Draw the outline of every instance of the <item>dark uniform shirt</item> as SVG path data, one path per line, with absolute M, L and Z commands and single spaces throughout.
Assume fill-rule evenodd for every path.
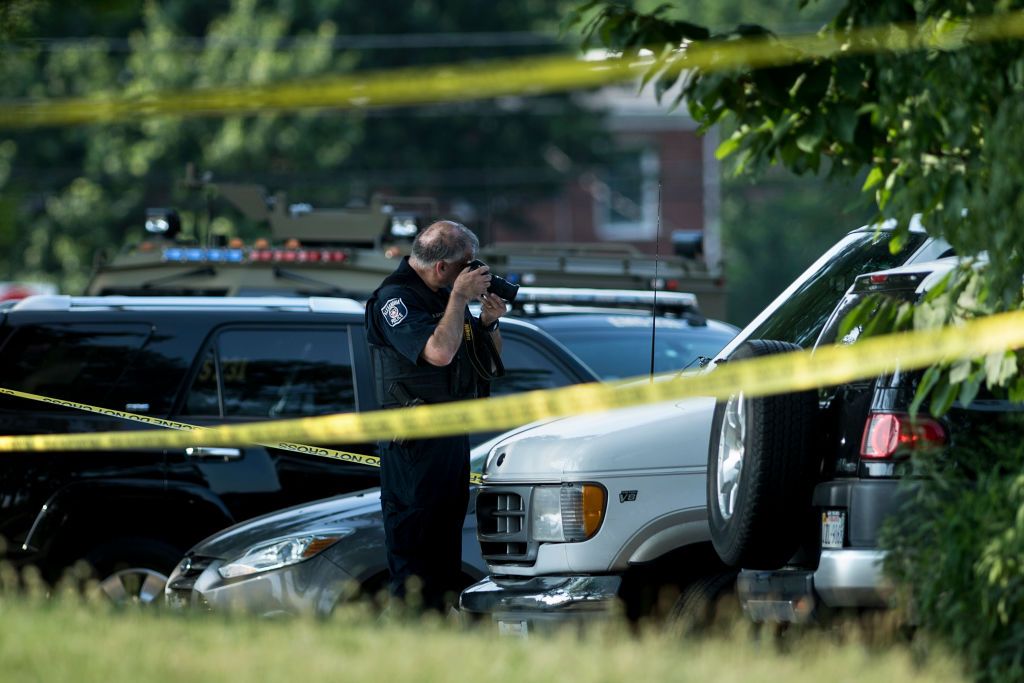
M 411 267 L 406 257 L 399 266 L 372 295 L 367 304 L 367 336 L 374 362 L 375 377 L 382 406 L 392 407 L 406 402 L 396 396 L 392 386 L 397 382 L 410 395 L 428 403 L 435 403 L 475 397 L 477 393 L 477 383 L 464 342 L 453 360 L 447 367 L 433 366 L 421 356 L 425 346 L 444 314 L 450 297 L 448 288 L 432 291 Z M 466 307 L 464 314 L 465 324 L 478 325 Z

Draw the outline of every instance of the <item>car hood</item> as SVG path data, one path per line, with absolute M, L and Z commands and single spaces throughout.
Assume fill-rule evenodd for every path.
M 198 556 L 227 558 L 238 554 L 257 544 L 295 535 L 327 533 L 340 527 L 366 526 L 381 517 L 380 488 L 373 488 L 337 496 L 277 511 L 240 523 L 214 534 L 193 547 L 190 553 Z
M 706 468 L 710 428 L 715 402 L 714 398 L 697 398 L 573 416 L 532 425 L 502 439 L 491 450 L 485 468 L 485 483 L 513 481 L 558 481 L 591 475 L 602 476 L 622 472 L 644 470 L 654 471 L 682 467 Z
M 331 497 L 272 512 L 237 524 L 210 536 L 193 547 L 189 552 L 197 556 L 225 558 L 234 557 L 253 546 L 289 536 L 322 533 L 328 533 L 339 528 L 366 528 L 381 525 L 380 487 Z M 513 430 L 472 448 L 471 462 L 480 462 L 493 445 L 519 430 Z M 476 497 L 471 493 L 471 509 Z

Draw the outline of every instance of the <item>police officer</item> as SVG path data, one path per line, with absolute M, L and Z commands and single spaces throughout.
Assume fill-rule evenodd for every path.
M 366 326 L 378 395 L 384 408 L 475 398 L 487 391 L 486 372 L 500 366 L 501 339 L 497 321 L 508 311 L 504 301 L 487 291 L 491 277 L 486 267 L 468 268 L 479 247 L 478 238 L 464 226 L 450 221 L 438 221 L 417 235 L 410 254 L 367 300 Z M 392 595 L 404 599 L 412 576 L 420 582 L 424 607 L 444 610 L 447 596 L 456 597 L 461 587 L 461 536 L 468 504 L 469 444 L 467 435 L 437 438 L 397 440 L 381 444 L 381 494 Z M 483 303 L 479 320 L 469 313 L 468 303 L 477 298 Z

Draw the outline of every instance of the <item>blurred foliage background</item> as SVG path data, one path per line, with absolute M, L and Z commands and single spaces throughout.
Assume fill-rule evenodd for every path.
M 481 218 L 500 211 L 510 215 L 520 200 L 550 193 L 578 168 L 556 169 L 544 161 L 543 150 L 555 143 L 577 165 L 588 165 L 602 156 L 601 114 L 582 108 L 571 94 L 532 99 L 527 107 L 515 99 L 364 111 L 280 113 L 200 119 L 153 118 L 135 123 L 30 130 L 5 136 L 0 146 L 0 252 L 0 279 L 56 279 L 65 292 L 81 291 L 98 249 L 116 249 L 127 239 L 141 235 L 145 206 L 192 205 L 194 210 L 183 215 L 185 232 L 198 232 L 205 213 L 203 197 L 185 197 L 180 181 L 187 163 L 222 180 L 259 183 L 288 193 L 290 199 L 328 207 L 367 201 L 372 190 L 416 195 L 426 187 L 442 189 Z M 549 1 L 495 4 L 468 1 L 394 6 L 326 0 L 318 3 L 184 0 L 148 3 L 113 1 L 77 4 L 37 2 L 21 13 L 24 39 L 7 42 L 0 67 L 0 98 L 53 98 L 121 92 L 128 95 L 231 84 L 267 84 L 324 74 L 571 50 L 551 37 L 559 3 Z M 248 227 L 239 217 L 221 217 L 213 232 L 245 232 Z
M 576 94 L 366 111 L 289 113 L 201 119 L 151 118 L 144 122 L 0 132 L 0 280 L 55 281 L 68 294 L 84 288 L 96 258 L 141 237 L 145 206 L 181 206 L 185 231 L 255 236 L 259 228 L 228 212 L 208 218 L 204 197 L 181 184 L 188 163 L 220 180 L 259 183 L 288 193 L 289 199 L 327 207 L 366 201 L 374 190 L 414 195 L 440 186 L 471 224 L 497 218 L 515 225 L 520 203 L 555 191 L 570 176 L 602 164 L 609 155 L 600 112 L 581 106 Z M 11 0 L 1 6 L 0 99 L 49 98 L 108 93 L 132 94 L 242 83 L 275 83 L 293 78 L 375 69 L 577 50 L 578 36 L 558 36 L 558 22 L 573 3 L 559 0 L 378 4 L 327 0 L 311 3 L 288 0 L 173 0 L 158 3 L 133 0 L 98 0 L 73 4 L 36 0 Z M 731 178 L 726 168 L 722 209 L 730 321 L 744 324 L 843 232 L 863 223 L 871 211 L 857 204 L 859 184 L 825 190 L 820 179 L 775 173 L 757 182 Z M 730 0 L 718 3 L 681 2 L 676 11 L 715 25 L 758 20 L 784 33 L 814 30 L 836 3 L 832 0 L 799 11 L 797 2 Z M 553 143 L 574 163 L 556 169 L 544 160 L 544 149 Z

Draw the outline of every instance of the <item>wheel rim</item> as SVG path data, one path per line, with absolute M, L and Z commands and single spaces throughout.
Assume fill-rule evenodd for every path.
M 746 427 L 744 394 L 740 393 L 729 397 L 725 407 L 720 433 L 717 459 L 716 482 L 718 510 L 723 519 L 729 520 L 735 511 L 745 452 L 745 435 Z
M 162 596 L 168 577 L 154 570 L 146 568 L 131 568 L 118 571 L 104 579 L 99 585 L 100 593 L 115 604 L 141 604 L 146 605 L 153 604 Z

